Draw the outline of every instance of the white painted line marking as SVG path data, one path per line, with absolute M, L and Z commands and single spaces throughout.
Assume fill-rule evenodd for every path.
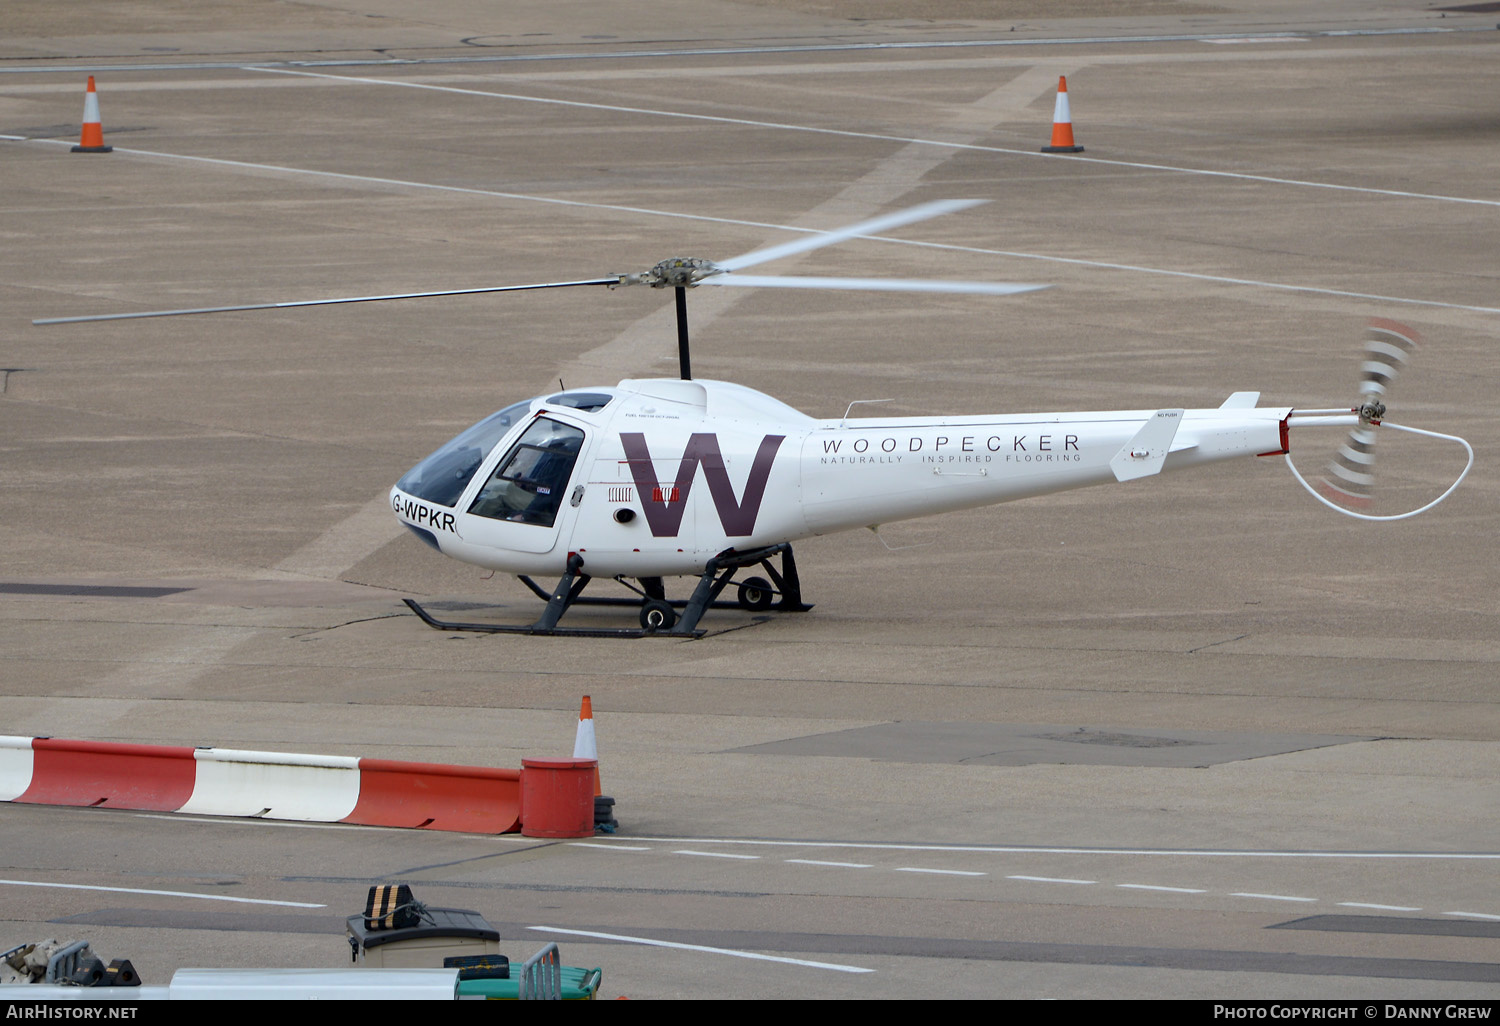
M 700 851 L 694 850 L 675 850 L 674 854 L 690 855 L 697 856 L 728 859 L 747 860 L 758 860 L 762 856 Z
M 917 145 L 996 153 L 1040 159 L 1059 159 L 1038 150 L 1027 150 L 935 139 L 880 134 L 686 112 L 624 106 L 500 92 L 395 79 L 380 79 L 270 67 L 256 67 L 247 69 L 269 73 L 323 79 L 335 79 L 357 84 L 400 87 L 513 101 L 725 124 Z M 1494 206 L 1500 206 L 1500 200 L 1438 195 L 1188 167 L 1069 155 L 1060 159 L 1085 163 L 1233 179 L 1379 195 Z
M 727 846 L 741 845 L 750 846 L 895 851 L 960 852 L 999 854 L 1034 854 L 1231 857 L 1264 858 L 1365 859 L 1500 860 L 1500 853 L 1384 852 L 1257 850 L 1100 848 L 852 842 L 838 841 L 802 841 L 688 837 L 636 837 L 632 839 L 664 843 L 708 843 Z
M 529 926 L 529 930 L 618 941 L 644 945 L 702 952 L 756 960 L 775 962 L 852 973 L 870 973 L 876 970 L 862 967 L 797 959 L 736 950 L 590 931 L 543 926 Z
M 295 902 L 282 900 L 260 899 L 176 891 L 73 884 L 0 879 L 0 885 L 66 889 L 123 893 L 191 898 L 214 901 L 305 908 L 327 908 L 322 904 Z
M 1446 912 L 1445 915 L 1477 918 L 1489 920 L 1500 920 L 1500 915 L 1474 912 L 1458 911 Z
M 517 64 L 544 62 L 637 60 L 643 58 L 683 58 L 749 55 L 1005 47 L 1028 47 L 1066 45 L 1076 47 L 1085 45 L 1203 41 L 1207 38 L 1198 33 L 1157 35 L 1041 37 L 1016 38 L 772 45 L 670 49 L 410 58 L 373 57 L 275 62 L 300 67 L 409 67 L 426 65 Z M 207 61 L 167 64 L 103 64 L 92 60 L 84 65 L 46 64 L 23 67 L 0 67 L 0 74 L 135 72 L 143 71 L 168 72 L 212 70 L 275 70 L 274 65 L 227 61 Z M 1308 39 L 1424 35 L 1452 35 L 1465 32 L 1490 31 L 1487 27 L 1406 27 L 1389 28 L 1308 30 Z M 1269 33 L 1278 42 L 1301 41 L 1284 33 Z M 1342 56 L 1367 56 L 1367 51 L 1342 51 Z M 1319 51 L 1318 60 L 1334 55 L 1339 51 Z
M 1270 900 L 1296 902 L 1315 902 L 1319 899 L 1309 897 L 1291 896 L 1266 894 L 1247 892 L 1233 892 L 1231 896 Z
M 872 864 L 867 864 L 844 862 L 827 861 L 806 859 L 786 859 L 785 862 L 790 863 L 842 868 L 873 868 Z
M 986 255 L 1011 257 L 1095 268 L 1109 269 L 1276 290 L 1352 298 L 1489 313 L 1500 313 L 1500 307 L 1487 307 L 1405 297 L 1399 297 L 1252 279 L 1239 278 L 1178 270 L 1014 251 L 872 236 L 880 241 Z
M 1420 907 L 1399 906 L 1371 903 L 1349 902 L 1339 902 L 1338 905 L 1346 907 L 1362 908 L 1385 911 L 1405 911 L 1410 912 L 1421 911 Z
M 983 872 L 951 870 L 915 867 L 898 867 L 893 871 L 902 872 L 944 875 L 967 876 L 973 877 L 989 875 Z
M 710 223 L 728 224 L 754 228 L 766 228 L 801 232 L 807 234 L 827 234 L 820 230 L 741 219 L 695 214 L 526 194 L 509 193 L 493 190 L 278 165 L 120 147 L 116 147 L 115 152 L 157 159 L 182 161 L 245 170 L 421 190 L 480 196 L 591 210 L 601 210 Z M 46 139 L 22 139 L 21 141 L 49 145 L 72 145 L 70 140 Z
M 1208 893 L 1202 889 L 1154 885 L 1132 884 L 1126 884 L 1116 884 L 1118 888 L 1135 889 L 1164 892 L 1192 894 Z
M 1063 878 L 1054 878 L 1034 876 L 1018 875 L 1010 875 L 1007 879 L 1035 882 L 1043 882 L 1068 884 L 1089 885 L 1097 883 L 1097 881 L 1090 880 Z
M 587 842 L 569 842 L 570 846 L 586 847 L 607 850 L 638 852 L 639 851 L 649 851 L 652 849 L 647 846 L 638 846 L 618 844 Z

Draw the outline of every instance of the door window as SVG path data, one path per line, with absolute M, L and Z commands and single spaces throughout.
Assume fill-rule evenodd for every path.
M 504 456 L 469 508 L 469 513 L 492 519 L 549 527 L 553 525 L 584 440 L 584 432 L 578 428 L 540 416 Z

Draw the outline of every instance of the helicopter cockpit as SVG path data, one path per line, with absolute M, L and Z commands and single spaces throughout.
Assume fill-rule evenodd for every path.
M 548 527 L 552 526 L 585 438 L 582 429 L 539 414 L 510 446 L 466 511 L 489 519 Z M 543 398 L 531 399 L 506 407 L 465 430 L 412 468 L 396 487 L 411 496 L 443 507 L 454 508 L 489 455 L 528 415 L 539 399 L 547 405 L 592 413 L 604 408 L 616 397 L 608 392 L 566 392 Z

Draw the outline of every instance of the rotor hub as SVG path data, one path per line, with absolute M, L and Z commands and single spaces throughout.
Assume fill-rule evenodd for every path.
M 620 285 L 646 284 L 654 288 L 679 287 L 691 287 L 708 277 L 725 273 L 724 269 L 712 261 L 704 258 L 690 258 L 676 257 L 660 261 L 648 271 L 620 276 Z
M 1386 411 L 1386 405 L 1377 398 L 1369 397 L 1356 409 L 1362 423 L 1378 423 L 1384 418 Z

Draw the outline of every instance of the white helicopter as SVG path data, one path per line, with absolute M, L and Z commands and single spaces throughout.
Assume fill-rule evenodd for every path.
M 1063 412 L 968 416 L 856 418 L 816 420 L 766 394 L 732 383 L 691 378 L 685 291 L 696 286 L 799 287 L 1014 295 L 1047 286 L 958 281 L 741 275 L 741 269 L 969 207 L 981 201 L 949 200 L 930 203 L 722 261 L 669 258 L 645 272 L 566 282 L 36 320 L 44 324 L 251 310 L 591 285 L 672 287 L 677 302 L 680 379 L 627 379 L 614 385 L 567 390 L 513 404 L 473 425 L 409 470 L 389 492 L 392 511 L 421 541 L 457 560 L 516 575 L 547 603 L 541 618 L 527 626 L 438 621 L 412 599 L 406 603 L 430 625 L 447 630 L 600 636 L 700 636 L 699 621 L 740 570 L 759 564 L 770 578 L 751 577 L 737 584 L 737 606 L 750 610 L 806 611 L 791 543 L 814 536 L 1162 473 L 1245 456 L 1288 455 L 1292 426 L 1349 426 L 1352 433 L 1321 481 L 1325 505 L 1364 519 L 1399 519 L 1429 510 L 1460 485 L 1469 466 L 1439 498 L 1410 513 L 1381 518 L 1347 509 L 1369 504 L 1376 428 L 1383 422 L 1385 391 L 1415 346 L 1415 333 L 1389 321 L 1372 322 L 1359 406 L 1306 411 L 1258 406 L 1259 392 L 1236 392 L 1217 408 Z M 639 606 L 640 629 L 561 626 L 559 620 L 571 606 L 590 602 Z M 588 582 L 611 577 L 636 593 L 636 598 L 582 598 Z M 663 578 L 697 576 L 688 600 L 668 600 Z M 1389 424 L 1385 426 L 1459 442 L 1474 457 L 1467 442 L 1454 436 Z M 532 574 L 559 577 L 550 594 L 532 580 Z

